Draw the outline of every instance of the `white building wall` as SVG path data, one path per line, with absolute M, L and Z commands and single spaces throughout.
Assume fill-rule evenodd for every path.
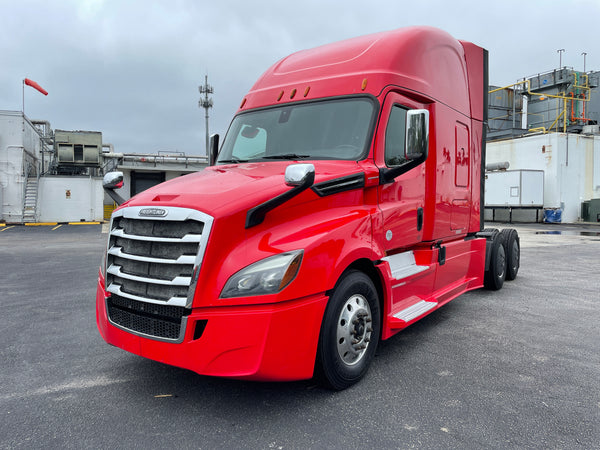
M 40 168 L 41 140 L 39 133 L 32 123 L 20 112 L 9 111 L 0 111 L 0 189 L 2 193 L 0 203 L 0 221 L 11 222 L 18 222 L 22 221 L 25 185 L 27 175 L 36 175 Z
M 103 220 L 103 198 L 102 179 L 94 177 L 52 176 L 40 178 L 38 201 L 39 222 L 65 222 L 98 221 Z
M 600 198 L 600 136 L 589 136 L 576 134 L 556 133 L 532 136 L 510 140 L 487 143 L 486 158 L 486 163 L 509 161 L 511 170 L 527 169 L 532 170 L 544 170 L 544 208 L 562 208 L 562 222 L 575 222 L 581 219 L 581 203 L 592 198 Z

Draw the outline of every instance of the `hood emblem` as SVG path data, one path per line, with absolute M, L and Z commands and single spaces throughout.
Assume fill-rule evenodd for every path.
M 152 217 L 163 217 L 167 215 L 167 210 L 159 208 L 145 208 L 140 210 L 138 214 L 139 216 Z

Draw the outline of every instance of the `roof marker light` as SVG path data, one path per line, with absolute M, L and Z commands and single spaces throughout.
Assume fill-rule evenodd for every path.
M 368 78 L 364 78 L 362 82 L 362 86 L 361 87 L 363 91 L 366 89 L 368 80 L 366 79 Z
M 280 101 L 284 94 L 284 91 L 282 90 L 279 95 L 277 101 Z
M 297 92 L 297 89 L 293 89 L 291 92 L 290 97 L 290 99 L 293 99 L 295 96 Z
M 304 97 L 308 97 L 307 96 L 310 90 L 310 86 L 306 86 L 308 87 L 306 88 L 304 93 Z
M 240 109 L 243 108 L 246 103 L 247 100 L 248 99 L 244 98 L 240 106 Z

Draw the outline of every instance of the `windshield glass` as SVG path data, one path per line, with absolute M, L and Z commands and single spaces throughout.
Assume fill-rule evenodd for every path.
M 359 160 L 366 157 L 375 109 L 375 102 L 368 97 L 340 99 L 287 105 L 240 114 L 234 118 L 219 154 L 217 163 L 229 163 L 262 160 L 293 159 L 320 159 Z

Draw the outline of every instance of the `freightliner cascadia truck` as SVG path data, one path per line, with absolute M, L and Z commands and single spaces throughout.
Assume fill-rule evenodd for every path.
M 295 53 L 274 64 L 261 76 L 241 102 L 220 147 L 218 135 L 211 137 L 209 168 L 153 187 L 124 202 L 112 215 L 106 253 L 97 284 L 96 309 L 98 330 L 107 342 L 135 354 L 205 375 L 258 380 L 296 380 L 317 377 L 332 389 L 343 389 L 363 378 L 379 344 L 465 292 L 483 287 L 500 289 L 505 279 L 514 279 L 519 268 L 519 238 L 515 230 L 483 229 L 485 138 L 488 81 L 486 50 L 430 27 L 413 27 L 356 38 Z M 123 175 L 115 172 L 105 175 L 105 187 L 112 196 Z

